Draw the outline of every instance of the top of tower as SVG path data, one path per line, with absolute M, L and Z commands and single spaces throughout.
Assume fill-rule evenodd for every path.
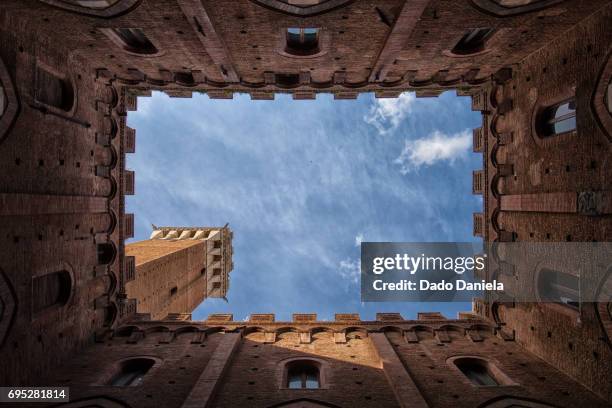
M 210 297 L 225 298 L 229 289 L 229 274 L 233 269 L 233 247 L 232 245 L 233 233 L 227 224 L 222 227 L 175 227 L 171 226 L 163 227 L 152 225 L 153 231 L 149 239 L 154 240 L 180 241 L 187 240 L 196 240 L 207 241 L 206 248 L 206 266 L 204 270 L 206 275 L 207 282 L 206 289 L 206 296 Z

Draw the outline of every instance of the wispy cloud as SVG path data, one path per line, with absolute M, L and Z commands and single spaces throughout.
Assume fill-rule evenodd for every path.
M 364 116 L 365 122 L 374 126 L 378 130 L 379 134 L 383 135 L 394 131 L 412 110 L 412 106 L 415 100 L 415 93 L 406 93 L 401 94 L 398 98 L 388 99 L 377 99 L 372 105 L 367 115 Z
M 347 259 L 340 261 L 339 268 L 339 272 L 342 278 L 351 282 L 358 283 L 361 271 L 361 263 L 359 259 L 355 260 L 348 258 Z
M 459 159 L 466 157 L 472 142 L 472 132 L 465 130 L 459 133 L 448 135 L 435 131 L 427 137 L 415 140 L 406 140 L 404 147 L 400 155 L 394 162 L 400 165 L 400 171 L 404 175 L 423 166 L 430 166 L 438 162 L 445 161 L 452 163 Z
M 361 244 L 364 240 L 365 239 L 363 234 L 361 233 L 359 233 L 355 238 L 355 245 L 356 247 L 360 247 Z

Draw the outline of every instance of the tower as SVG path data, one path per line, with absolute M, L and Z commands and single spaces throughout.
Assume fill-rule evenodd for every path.
M 190 314 L 203 300 L 209 297 L 221 298 L 226 296 L 229 285 L 229 274 L 233 268 L 232 257 L 232 233 L 229 227 L 155 227 L 149 239 L 129 244 L 125 246 L 126 256 L 134 257 L 135 276 L 125 284 L 127 297 L 136 300 L 137 312 L 149 314 L 152 319 L 181 319 L 180 315 Z

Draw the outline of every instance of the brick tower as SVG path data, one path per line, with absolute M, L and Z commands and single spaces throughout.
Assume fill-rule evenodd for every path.
M 128 269 L 136 272 L 128 274 L 125 286 L 127 297 L 131 299 L 137 299 L 137 312 L 147 314 L 153 319 L 175 319 L 190 318 L 190 313 L 207 297 L 226 297 L 229 285 L 229 274 L 233 268 L 232 257 L 232 233 L 229 227 L 195 227 L 191 228 L 173 227 L 154 227 L 150 239 L 129 244 L 125 248 L 128 261 L 133 267 Z

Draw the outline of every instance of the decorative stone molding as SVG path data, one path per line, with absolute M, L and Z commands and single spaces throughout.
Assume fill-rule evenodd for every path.
M 140 4 L 142 0 L 120 0 L 114 4 L 104 8 L 91 8 L 76 4 L 72 4 L 68 1 L 64 0 L 38 0 L 49 5 L 80 14 L 94 16 L 104 18 L 112 18 L 130 12 Z
M 355 0 L 323 0 L 307 2 L 301 2 L 304 3 L 300 5 L 296 2 L 292 2 L 279 0 L 251 0 L 251 1 L 264 7 L 284 13 L 302 17 L 306 17 L 324 13 L 349 4 Z
M 511 6 L 504 6 L 500 4 L 501 2 L 493 0 L 471 0 L 473 6 L 483 11 L 499 17 L 507 17 L 536 11 L 559 4 L 566 0 L 533 0 L 523 5 Z

